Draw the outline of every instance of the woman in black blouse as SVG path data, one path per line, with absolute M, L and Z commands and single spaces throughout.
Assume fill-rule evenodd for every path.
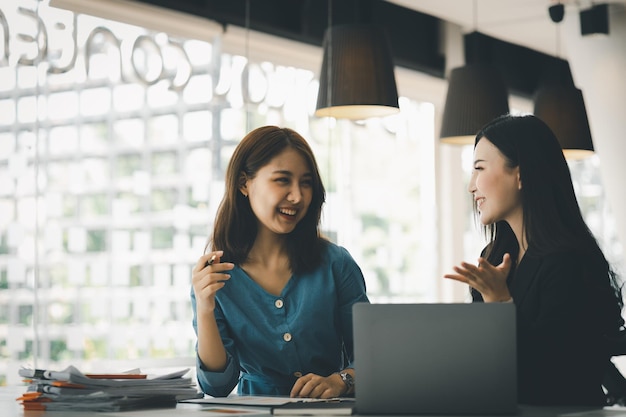
M 475 137 L 474 166 L 469 188 L 474 198 L 474 207 L 489 240 L 476 265 L 464 262 L 454 268 L 454 272 L 444 277 L 470 284 L 474 302 L 515 302 L 517 311 L 518 377 L 519 403 L 553 405 L 603 405 L 605 401 L 602 380 L 611 356 L 607 339 L 616 335 L 624 323 L 621 314 L 623 303 L 615 274 L 583 219 L 574 191 L 569 169 L 557 139 L 547 125 L 536 117 L 504 115 L 487 124 Z

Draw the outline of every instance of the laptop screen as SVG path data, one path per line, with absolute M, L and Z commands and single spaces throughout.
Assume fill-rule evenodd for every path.
M 515 305 L 510 303 L 436 304 L 374 304 L 360 303 L 353 306 L 356 383 L 356 409 L 359 414 L 509 414 L 517 412 L 517 385 Z

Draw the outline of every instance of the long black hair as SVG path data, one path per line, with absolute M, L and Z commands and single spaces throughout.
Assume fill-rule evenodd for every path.
M 604 256 L 594 236 L 584 221 L 575 193 L 569 168 L 559 143 L 551 129 L 540 119 L 532 115 L 516 116 L 508 114 L 496 118 L 481 129 L 475 137 L 475 147 L 482 138 L 489 140 L 504 156 L 506 165 L 511 168 L 518 167 L 522 187 L 520 191 L 523 210 L 523 226 L 529 254 L 540 256 L 562 251 L 571 250 L 590 255 L 605 266 L 621 310 L 623 306 L 620 286 L 616 274 Z M 515 262 L 520 249 L 515 236 L 507 222 L 500 221 L 485 226 L 485 233 L 490 241 L 483 254 L 489 262 L 496 265 L 500 263 L 504 254 L 509 253 Z
M 254 178 L 258 171 L 286 149 L 294 149 L 304 158 L 312 175 L 312 200 L 305 216 L 297 225 L 293 231 L 286 236 L 287 242 L 286 247 L 292 272 L 302 272 L 310 270 L 320 264 L 322 244 L 327 241 L 320 235 L 319 226 L 322 209 L 325 199 L 325 191 L 314 155 L 306 140 L 294 130 L 275 126 L 264 126 L 255 129 L 248 133 L 237 146 L 227 167 L 225 183 L 225 192 L 216 216 L 212 238 L 207 247 L 224 251 L 223 260 L 239 264 L 245 262 L 257 236 L 257 219 L 250 206 L 249 200 L 243 196 L 239 190 L 244 178 Z

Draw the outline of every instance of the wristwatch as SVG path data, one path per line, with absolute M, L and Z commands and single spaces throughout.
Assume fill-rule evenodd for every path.
M 343 382 L 345 383 L 346 387 L 346 394 L 351 394 L 354 390 L 354 388 L 355 384 L 353 376 L 349 373 L 344 371 L 339 373 L 340 376 Z

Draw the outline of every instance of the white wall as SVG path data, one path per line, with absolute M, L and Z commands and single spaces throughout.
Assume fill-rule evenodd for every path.
M 614 4 L 609 7 L 609 36 L 599 35 L 581 37 L 579 17 L 577 13 L 567 13 L 563 25 L 564 43 L 575 83 L 582 90 L 588 115 L 594 146 L 600 160 L 602 180 L 607 194 L 607 198 L 616 222 L 617 233 L 622 245 L 622 261 L 626 266 L 626 76 L 626 6 Z

